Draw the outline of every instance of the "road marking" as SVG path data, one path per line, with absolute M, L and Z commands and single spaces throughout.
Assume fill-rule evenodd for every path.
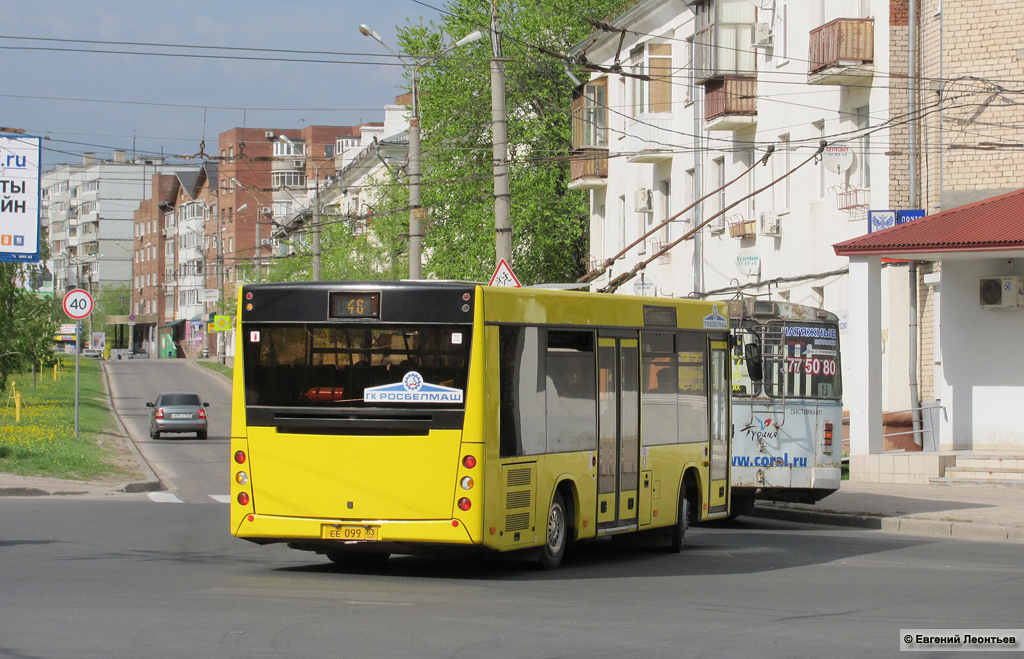
M 151 492 L 147 494 L 152 501 L 160 503 L 185 503 L 178 498 L 175 494 L 166 492 Z
M 231 498 L 230 495 L 207 495 L 216 501 L 220 503 L 230 503 Z

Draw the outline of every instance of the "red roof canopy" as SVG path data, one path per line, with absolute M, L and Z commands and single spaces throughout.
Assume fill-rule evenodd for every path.
M 838 256 L 875 255 L 925 260 L 938 259 L 981 252 L 1024 252 L 1024 189 L 1022 189 L 948 210 L 903 224 L 835 244 L 834 249 Z

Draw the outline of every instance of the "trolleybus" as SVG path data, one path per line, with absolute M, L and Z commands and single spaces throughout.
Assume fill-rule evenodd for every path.
M 732 395 L 733 405 L 732 480 L 734 515 L 750 508 L 756 498 L 777 501 L 814 503 L 839 489 L 841 478 L 842 426 L 842 391 L 838 316 L 822 309 L 787 302 L 759 300 L 748 297 L 729 301 L 733 349 Z
M 499 288 L 470 283 L 420 282 L 326 282 L 248 285 L 241 287 L 233 391 L 230 532 L 254 543 L 280 543 L 326 555 L 332 561 L 360 568 L 380 564 L 390 555 L 463 549 L 526 550 L 548 569 L 558 566 L 568 545 L 580 540 L 647 530 L 670 551 L 680 551 L 689 523 L 729 516 L 730 410 L 728 310 L 726 303 L 604 295 L 586 292 Z

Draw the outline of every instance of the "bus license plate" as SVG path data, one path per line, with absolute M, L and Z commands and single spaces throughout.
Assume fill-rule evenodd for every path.
M 379 540 L 379 527 L 375 526 L 362 526 L 344 525 L 324 524 L 322 527 L 322 538 L 329 540 L 354 541 L 375 541 Z

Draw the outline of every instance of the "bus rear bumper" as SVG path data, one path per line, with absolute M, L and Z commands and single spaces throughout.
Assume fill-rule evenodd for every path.
M 250 514 L 244 516 L 234 529 L 233 535 L 261 544 L 280 542 L 312 548 L 351 547 L 361 546 L 369 550 L 378 546 L 382 549 L 387 545 L 403 544 L 477 545 L 464 523 L 457 519 L 404 521 L 388 520 L 351 520 L 300 518 Z M 344 539 L 353 536 L 364 538 L 369 536 L 374 539 Z

